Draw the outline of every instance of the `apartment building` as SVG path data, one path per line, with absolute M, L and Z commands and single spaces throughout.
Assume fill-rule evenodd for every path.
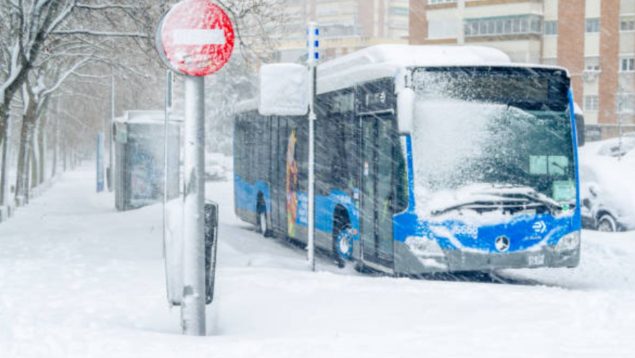
M 410 0 L 410 32 L 409 43 L 414 44 L 463 44 L 493 46 L 505 52 L 516 62 L 554 64 L 567 67 L 572 78 L 575 100 L 584 110 L 589 133 L 596 136 L 608 137 L 616 135 L 620 129 L 635 130 L 635 0 Z
M 308 21 L 313 20 L 318 22 L 321 30 L 321 52 L 323 60 L 336 57 L 371 45 L 383 43 L 407 43 L 409 13 L 408 8 L 409 4 L 408 0 L 288 0 L 285 9 L 287 22 L 284 33 L 281 38 L 279 49 L 279 60 L 287 62 L 293 62 L 301 60 L 306 54 L 306 26 Z

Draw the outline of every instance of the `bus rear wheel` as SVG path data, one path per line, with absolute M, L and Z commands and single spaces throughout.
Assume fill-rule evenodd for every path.
M 349 224 L 345 224 L 340 227 L 334 232 L 333 245 L 333 251 L 338 267 L 344 268 L 346 264 L 346 261 L 350 261 L 352 257 L 353 244 L 353 240 L 354 234 L 353 230 Z
M 265 205 L 258 205 L 257 226 L 257 230 L 263 237 L 267 238 L 272 236 L 272 231 L 269 227 L 267 216 L 267 212 L 264 206 Z

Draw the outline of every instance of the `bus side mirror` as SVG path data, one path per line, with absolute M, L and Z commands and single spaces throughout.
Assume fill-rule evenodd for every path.
M 397 110 L 399 129 L 399 133 L 412 133 L 414 124 L 415 100 L 416 96 L 414 90 L 409 88 L 405 88 L 398 93 L 397 106 Z
M 285 116 L 302 116 L 308 114 L 309 96 L 309 73 L 306 67 L 298 64 L 284 63 L 262 65 L 260 69 L 260 80 L 259 113 L 264 116 L 274 115 Z
M 598 189 L 596 185 L 592 184 L 591 183 L 588 187 L 588 189 L 590 193 L 593 197 L 597 197 L 598 195 Z
M 582 114 L 576 113 L 575 115 L 576 131 L 577 135 L 578 147 L 580 147 L 584 146 L 585 142 L 585 124 L 584 117 Z

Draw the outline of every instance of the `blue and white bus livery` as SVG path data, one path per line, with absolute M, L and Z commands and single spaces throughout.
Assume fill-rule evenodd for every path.
M 512 64 L 501 51 L 480 47 L 458 47 L 385 45 L 372 47 L 320 65 L 318 69 L 318 92 L 316 134 L 316 246 L 334 254 L 341 263 L 349 261 L 388 273 L 403 274 L 455 271 L 486 271 L 505 268 L 550 267 L 575 267 L 580 259 L 580 221 L 575 120 L 568 71 L 557 67 Z M 243 103 L 236 117 L 234 137 L 235 205 L 237 216 L 260 227 L 265 234 L 307 242 L 307 116 L 259 116 L 255 101 Z

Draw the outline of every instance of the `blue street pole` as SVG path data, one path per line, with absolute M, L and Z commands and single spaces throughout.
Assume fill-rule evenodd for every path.
M 97 135 L 96 146 L 96 191 L 99 193 L 104 191 L 104 133 L 100 131 Z

